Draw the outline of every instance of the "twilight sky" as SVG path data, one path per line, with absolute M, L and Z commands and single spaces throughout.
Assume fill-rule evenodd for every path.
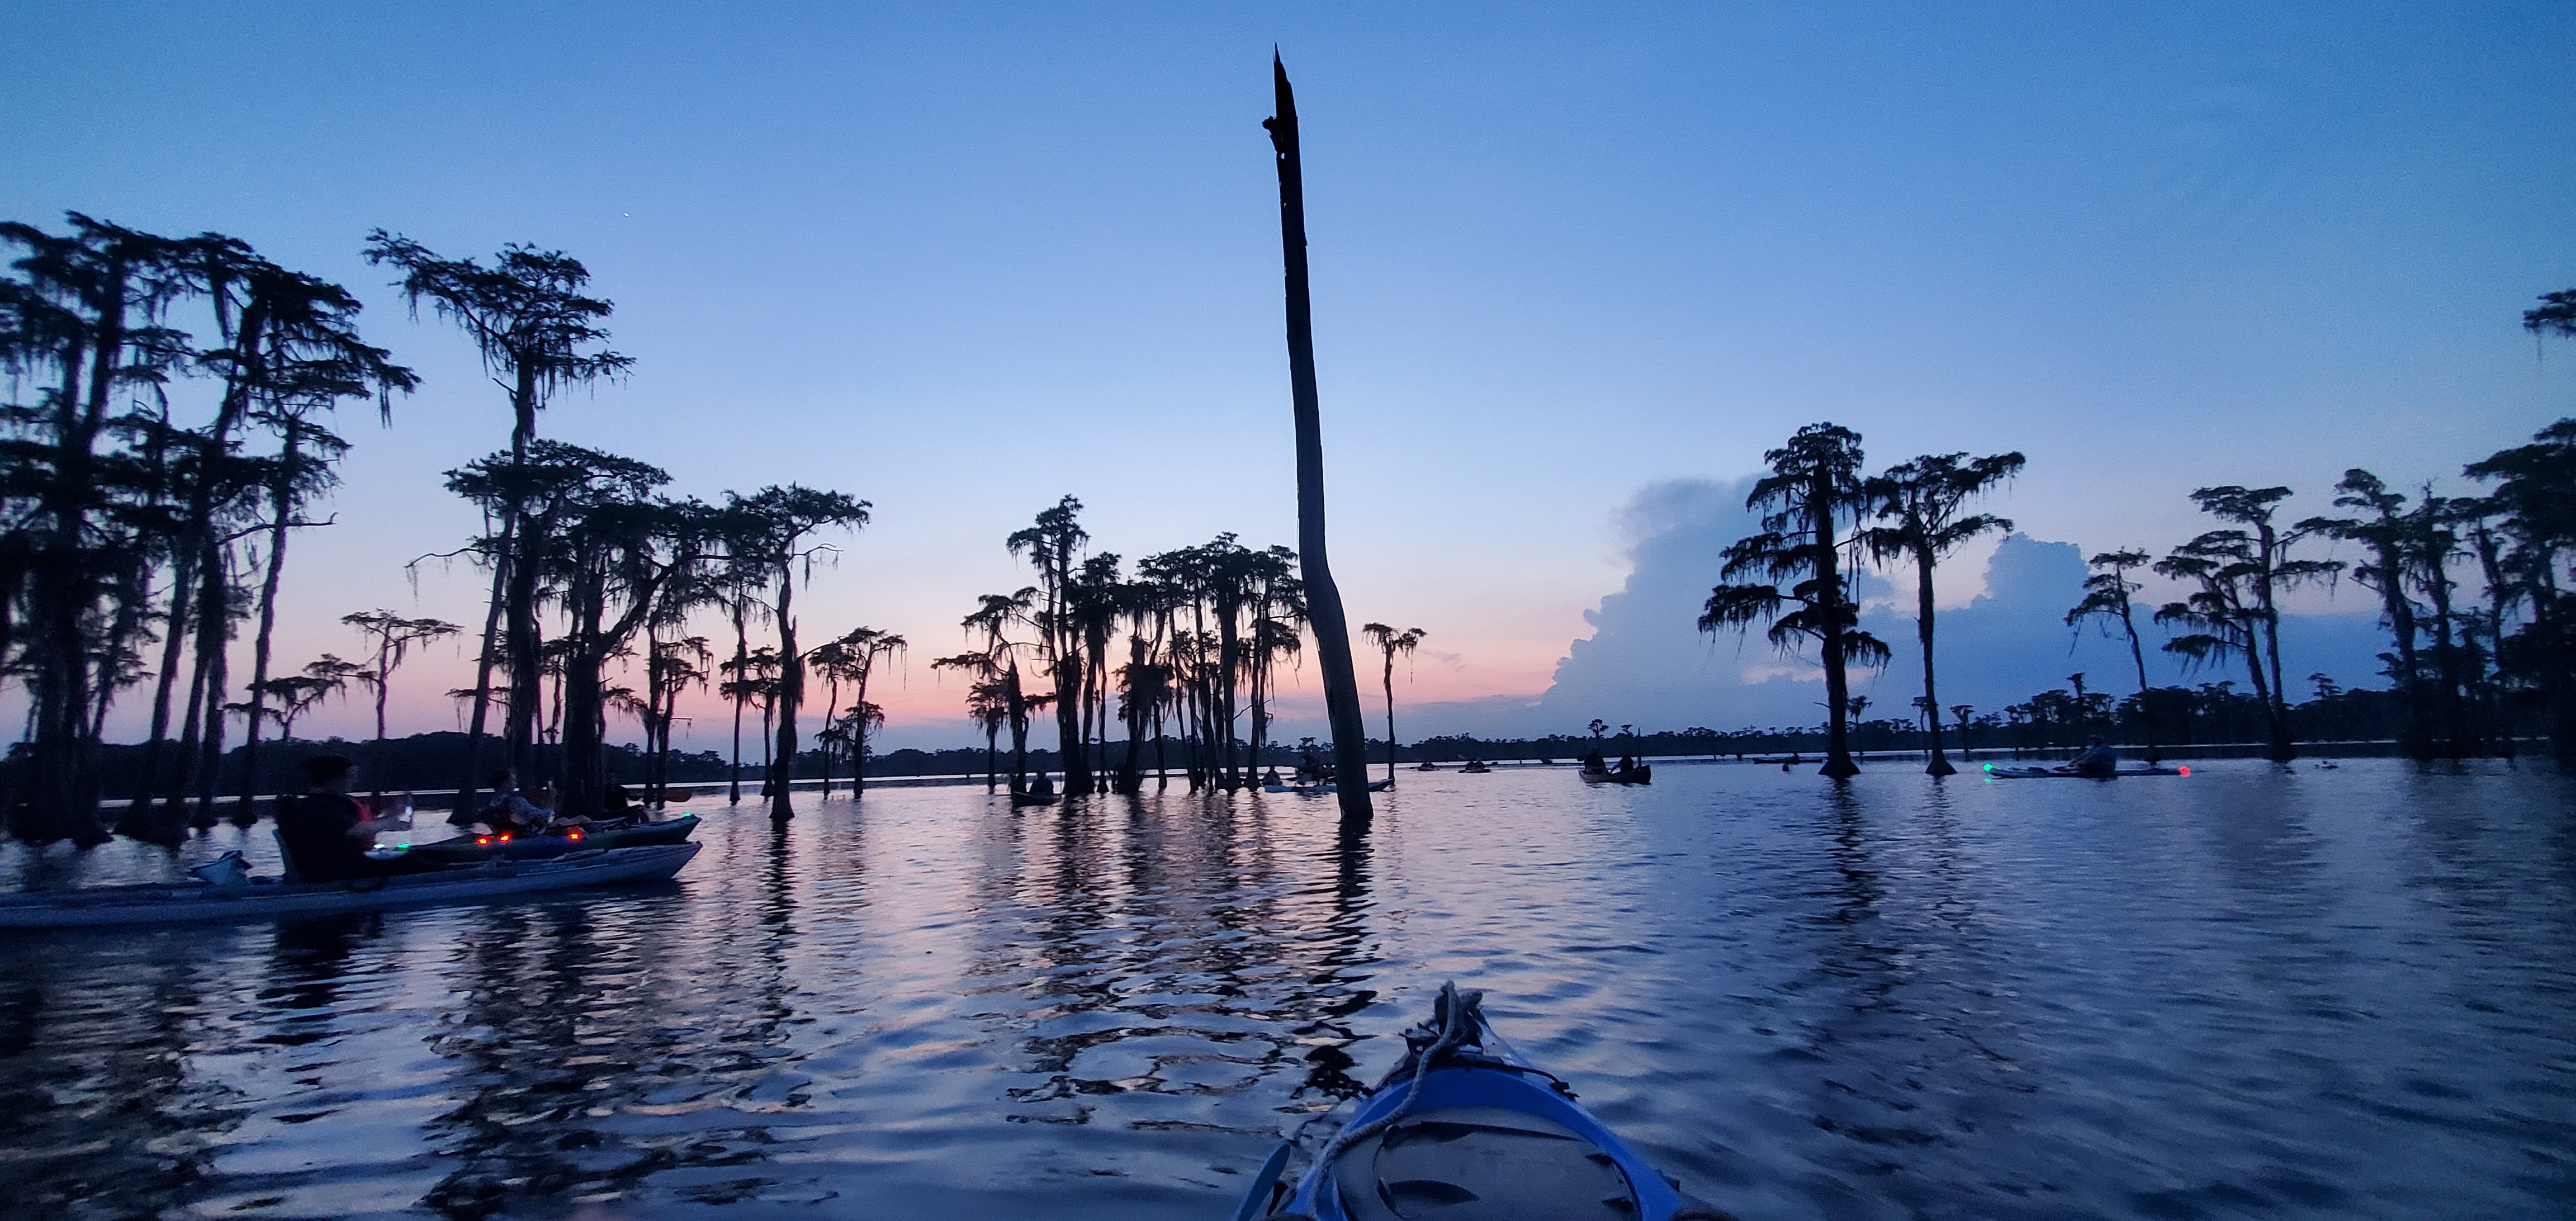
M 2022 449 L 2030 469 L 1996 505 L 2036 541 L 2162 549 L 2200 530 L 2183 493 L 2208 483 L 2291 484 L 2293 515 L 2321 512 L 2346 466 L 2459 488 L 2458 467 L 2576 410 L 2576 349 L 2539 354 L 2517 318 L 2538 292 L 2576 285 L 2576 17 L 2562 4 L 1385 6 L 163 5 L 27 2 L 0 43 L 0 215 L 53 227 L 67 208 L 159 232 L 222 231 L 367 297 L 369 335 L 426 378 L 386 432 L 357 411 L 334 525 L 298 537 L 289 570 L 280 661 L 357 649 L 339 614 L 377 606 L 479 623 L 480 581 L 404 561 L 455 547 L 475 525 L 440 473 L 507 442 L 507 406 L 451 327 L 409 319 L 359 245 L 379 225 L 457 257 L 524 240 L 584 259 L 635 375 L 549 408 L 541 432 L 661 464 L 695 495 L 794 480 L 869 498 L 877 516 L 799 603 L 808 640 L 871 623 L 916 641 L 909 686 L 886 692 L 894 745 L 963 744 L 960 692 L 921 663 L 954 648 L 974 595 L 1028 583 L 1000 540 L 1064 492 L 1083 498 L 1095 547 L 1132 558 L 1235 530 L 1250 545 L 1294 542 L 1294 506 L 1266 70 L 1276 42 L 1301 91 L 1336 568 L 1352 618 L 1428 628 L 1401 733 L 1575 731 L 1585 718 L 1726 726 L 1789 720 L 1735 676 L 1674 696 L 1674 666 L 1782 667 L 1763 645 L 1694 637 L 1690 541 L 1730 520 L 1719 495 L 1800 424 L 1827 418 L 1864 432 L 1875 466 L 1927 451 Z M 452 726 L 463 657 L 441 647 L 398 678 L 396 732 Z M 1964 634 L 1951 674 L 2040 648 L 2062 676 L 2063 628 L 2028 645 Z M 2356 684 L 2375 646 L 2350 624 L 2320 632 L 2320 665 Z M 1944 604 L 1979 596 L 1983 551 L 1959 559 Z M 333 707 L 298 724 L 309 735 L 360 731 L 358 711 Z M 2309 612 L 2367 615 L 2352 586 Z M 683 746 L 718 743 L 711 700 Z

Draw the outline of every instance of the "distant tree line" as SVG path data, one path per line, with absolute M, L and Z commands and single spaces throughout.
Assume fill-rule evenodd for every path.
M 1159 790 L 1177 768 L 1189 787 L 1240 787 L 1268 748 L 1279 665 L 1299 655 L 1308 609 L 1294 551 L 1278 546 L 1253 551 L 1232 535 L 1143 558 L 1129 574 L 1115 553 L 1086 554 L 1090 534 L 1079 524 L 1081 502 L 1068 494 L 1004 541 L 1010 553 L 1030 563 L 1038 582 L 1008 594 L 987 594 L 961 622 L 970 647 L 930 664 L 965 676 L 967 713 L 985 733 L 987 777 L 998 776 L 999 735 L 1010 734 L 1009 791 L 1024 792 L 1032 765 L 1029 732 L 1037 714 L 1054 711 L 1056 754 L 1067 794 L 1141 791 L 1149 770 Z M 1124 749 L 1110 751 L 1113 723 Z
M 2576 554 L 2576 419 L 2564 419 L 2461 472 L 2489 490 L 2484 496 L 2437 496 L 2428 482 L 2412 500 L 2366 469 L 2347 470 L 2332 503 L 2349 514 L 2285 521 L 2280 511 L 2292 488 L 2226 485 L 2197 488 L 2189 499 L 2220 524 L 2156 557 L 2141 548 L 2098 553 L 2069 625 L 2092 623 L 2130 646 L 2138 692 L 2123 703 L 2150 747 L 2185 740 L 2249 701 L 2260 717 L 2267 758 L 2289 761 L 2303 730 L 2289 700 L 2281 641 L 2281 600 L 2293 590 L 2349 576 L 2378 595 L 2393 647 L 2383 658 L 2398 716 L 2392 735 L 2417 759 L 2508 751 L 2515 721 L 2540 716 L 2557 754 L 2576 759 L 2576 601 L 2560 593 Z M 1912 719 L 1936 776 L 1953 770 L 1943 755 L 1943 713 L 1963 741 L 1979 728 L 1966 707 L 1944 708 L 1936 692 L 1933 575 L 1943 555 L 1978 534 L 2012 526 L 2000 517 L 1962 513 L 1966 503 L 2023 469 L 2023 455 L 1927 454 L 1867 476 L 1858 432 L 1820 422 L 1764 455 L 1770 469 L 1748 495 L 1747 507 L 1762 511 L 1761 531 L 1727 547 L 1698 625 L 1704 631 L 1746 630 L 1760 622 L 1784 654 L 1815 647 L 1828 695 L 1822 772 L 1837 777 L 1854 773 L 1852 735 L 1868 699 L 1849 692 L 1849 667 L 1885 665 L 1890 646 L 1860 629 L 1853 570 L 1863 561 L 1901 561 L 1914 569 L 1924 686 Z M 2140 619 L 2168 633 L 2156 646 L 2194 669 L 2240 663 L 2249 693 L 2238 698 L 2229 682 L 2191 692 L 2150 686 Z M 2111 710 L 2092 711 L 2078 675 L 2073 699 L 2087 711 L 2067 717 L 2042 696 L 2005 712 L 2022 737 L 2070 724 L 2112 726 Z M 2523 321 L 2536 335 L 2576 336 L 2576 290 L 2546 295 Z M 2151 607 L 2133 602 L 2148 571 L 2182 585 L 2182 597 Z M 2312 555 L 2316 539 L 2359 544 L 2357 562 Z
M 28 722 L 0 768 L 0 811 L 18 838 L 96 843 L 112 831 L 165 843 L 214 820 L 222 796 L 247 820 L 253 794 L 278 788 L 258 748 L 269 725 L 288 738 L 297 718 L 356 686 L 373 696 L 378 736 L 360 756 L 375 786 L 476 788 L 492 766 L 558 789 L 558 810 L 595 812 L 613 775 L 607 718 L 624 711 L 645 727 L 648 784 L 671 778 L 670 732 L 680 696 L 723 674 L 737 725 L 756 702 L 773 768 L 799 753 L 812 678 L 824 687 L 823 758 L 864 759 L 864 732 L 882 713 L 865 700 L 868 671 L 902 641 L 864 627 L 802 649 L 794 593 L 838 532 L 866 524 L 870 505 L 843 493 L 791 485 L 725 494 L 719 504 L 666 495 L 669 474 L 643 462 L 538 436 L 540 413 L 560 392 L 624 376 L 634 361 L 607 348 L 610 301 L 588 295 L 589 271 L 565 253 L 511 244 L 489 263 L 445 257 L 380 229 L 367 239 L 366 259 L 394 270 L 404 297 L 462 330 L 507 402 L 512 424 L 507 448 L 447 473 L 446 487 L 482 510 L 484 529 L 450 554 L 490 574 L 490 594 L 481 631 L 379 609 L 343 616 L 363 646 L 354 660 L 327 653 L 298 667 L 274 664 L 277 597 L 293 531 L 306 527 L 348 444 L 325 425 L 342 400 L 373 399 L 382 419 L 419 378 L 358 335 L 359 302 L 343 288 L 272 264 L 236 238 L 156 236 L 73 213 L 60 234 L 18 222 L 0 225 L 0 242 L 17 253 L 0 279 L 0 366 L 11 396 L 0 408 L 0 678 L 25 692 Z M 468 726 L 433 786 L 392 750 L 384 721 L 390 683 L 413 650 L 451 637 L 473 648 L 475 684 L 458 692 Z M 137 752 L 110 751 L 100 736 L 120 695 L 150 685 L 147 738 Z M 719 664 L 699 624 L 711 617 L 731 627 L 732 658 Z M 250 674 L 232 672 L 232 643 L 252 635 Z M 111 786 L 132 799 L 111 823 L 100 815 Z M 768 785 L 774 817 L 789 814 L 784 785 Z M 241 750 L 228 750 L 228 721 L 243 725 Z M 754 657 L 753 627 L 772 632 Z

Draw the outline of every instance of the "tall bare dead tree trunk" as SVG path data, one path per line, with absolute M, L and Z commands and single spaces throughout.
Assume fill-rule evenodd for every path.
M 1299 133 L 1292 88 L 1280 58 L 1274 53 L 1275 116 L 1264 123 L 1274 145 L 1280 187 L 1286 321 L 1295 426 L 1301 572 L 1306 583 L 1336 761 L 1338 804 L 1345 824 L 1366 823 L 1374 817 L 1368 793 L 1364 722 L 1344 609 L 1327 561 L 1323 462 L 1319 398 L 1314 355 Z

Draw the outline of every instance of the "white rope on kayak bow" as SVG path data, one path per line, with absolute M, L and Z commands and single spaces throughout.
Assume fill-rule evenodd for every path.
M 1444 981 L 1434 1006 L 1440 1025 L 1437 1037 L 1428 1048 L 1420 1051 L 1414 1062 L 1413 1077 L 1401 1102 L 1393 1111 L 1365 1124 L 1344 1129 L 1318 1156 L 1318 1164 L 1328 1166 L 1345 1150 L 1392 1127 L 1413 1109 L 1430 1069 L 1442 1058 L 1462 1044 L 1475 1032 L 1482 992 L 1459 993 L 1453 981 Z

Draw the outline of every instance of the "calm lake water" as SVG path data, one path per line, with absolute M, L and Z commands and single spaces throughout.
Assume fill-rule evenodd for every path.
M 782 833 L 760 813 L 702 801 L 704 853 L 666 888 L 315 923 L 0 938 L 0 1211 L 14 1217 L 193 1216 L 1223 1218 L 1282 1136 L 1320 1146 L 1343 1103 L 1388 1066 L 1443 978 L 1484 989 L 1497 1027 L 1693 1190 L 1747 1218 L 2576 1216 L 2576 785 L 2543 767 L 2484 764 L 2431 773 L 2376 759 L 2329 770 L 2218 762 L 2188 778 L 2064 784 L 1927 778 L 1883 762 L 1847 787 L 1752 765 L 1660 766 L 1652 789 L 1585 789 L 1568 770 L 1404 774 L 1367 839 L 1339 841 L 1328 799 L 1251 795 L 1107 799 L 1015 814 L 976 788 L 894 789 L 807 803 Z M 0 848 L 0 878 L 158 876 L 168 855 L 122 843 L 81 856 Z M 266 843 L 267 828 L 193 843 L 188 859 Z

